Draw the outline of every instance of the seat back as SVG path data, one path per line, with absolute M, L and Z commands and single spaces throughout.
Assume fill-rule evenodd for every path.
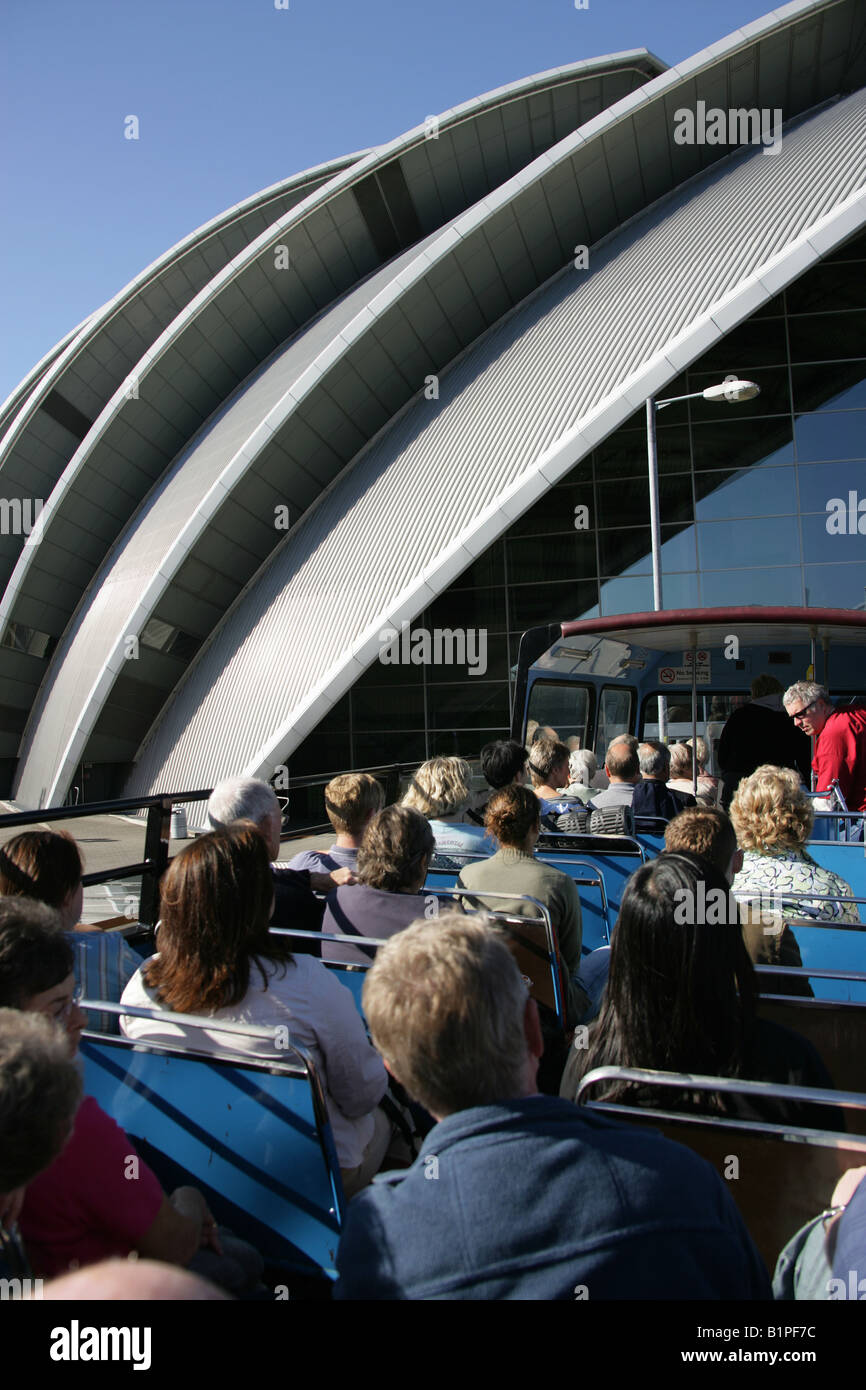
M 188 1043 L 154 1044 L 85 1031 L 80 1048 L 85 1066 L 84 1089 L 125 1130 L 166 1187 L 188 1182 L 202 1190 L 216 1218 L 255 1245 L 269 1263 L 291 1272 L 335 1278 L 335 1257 L 345 1202 L 339 1168 L 320 1079 L 311 1056 L 290 1041 L 275 1055 L 272 1029 L 270 1057 L 226 1057 L 197 1052 Z M 210 1019 L 104 1004 L 97 1005 L 127 1015 L 179 1021 L 186 1030 L 213 1024 Z M 220 1031 L 256 1032 L 220 1022 Z
M 466 906 L 478 906 L 488 914 L 505 933 L 512 951 L 532 997 L 552 1012 L 563 1029 L 566 1023 L 561 965 L 558 943 L 547 908 L 539 900 L 527 895 L 455 888 L 445 895 Z M 534 910 L 534 916 L 526 916 L 486 906 L 491 901 L 527 903 Z
M 760 998 L 758 1008 L 760 1016 L 795 1031 L 812 1043 L 824 1063 L 833 1082 L 840 1090 L 855 1092 L 866 1084 L 866 1005 L 818 999 L 769 996 Z M 846 1117 L 849 1128 L 859 1134 L 866 1134 L 866 1115 L 853 1109 Z
M 640 1108 L 591 1100 L 593 1090 L 619 1080 L 665 1087 L 674 1095 L 704 1090 L 843 1106 L 848 1119 L 852 1114 L 866 1115 L 866 1095 L 796 1087 L 605 1066 L 588 1073 L 579 1086 L 576 1101 L 588 1109 L 619 1116 L 629 1124 L 652 1127 L 710 1162 L 727 1182 L 728 1188 L 755 1243 L 771 1272 L 782 1248 L 798 1229 L 828 1206 L 837 1180 L 850 1167 L 866 1164 L 866 1139 L 835 1133 L 694 1114 L 662 1107 Z

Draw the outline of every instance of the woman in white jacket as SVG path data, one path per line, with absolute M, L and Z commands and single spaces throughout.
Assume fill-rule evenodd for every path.
M 320 961 L 308 955 L 291 955 L 288 938 L 268 934 L 268 925 L 273 906 L 273 888 L 265 842 L 254 824 L 243 822 L 198 838 L 173 860 L 162 881 L 159 953 L 146 962 L 128 982 L 121 1003 L 212 1017 L 215 1021 L 249 1024 L 259 1035 L 247 1037 L 214 1029 L 185 1028 L 174 1023 L 124 1016 L 120 1024 L 127 1037 L 158 1042 L 185 1038 L 194 1048 L 223 1053 L 260 1053 L 270 1047 L 283 1058 L 288 1037 L 310 1052 L 320 1069 L 346 1194 L 350 1196 L 368 1182 L 381 1165 L 391 1137 L 391 1124 L 379 1107 L 388 1079 L 381 1058 L 369 1042 L 352 995 Z M 263 1041 L 262 1029 L 273 1036 Z

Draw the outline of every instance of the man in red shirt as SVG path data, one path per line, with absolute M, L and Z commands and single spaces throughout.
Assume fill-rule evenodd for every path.
M 815 748 L 812 766 L 816 776 L 816 791 L 828 795 L 832 782 L 836 780 L 849 810 L 866 812 L 866 707 L 838 708 L 830 701 L 824 688 L 815 682 L 796 682 L 784 693 L 783 702 L 789 715 L 803 732 L 815 738 Z M 862 836 L 862 821 L 855 834 L 852 838 Z

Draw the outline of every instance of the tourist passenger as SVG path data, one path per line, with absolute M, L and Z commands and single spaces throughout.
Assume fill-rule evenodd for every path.
M 126 943 L 121 934 L 104 932 L 80 923 L 83 904 L 82 861 L 78 845 L 69 834 L 45 830 L 24 832 L 12 838 L 0 850 L 0 896 L 19 896 L 32 898 L 56 908 L 75 951 L 75 975 L 84 997 L 118 1002 L 124 987 L 141 963 L 141 959 Z M 91 1018 L 91 1026 L 103 1032 L 118 1033 L 117 1015 L 99 1013 Z
M 214 829 L 225 829 L 241 821 L 250 821 L 257 825 L 265 841 L 270 859 L 275 902 L 272 920 L 273 927 L 319 932 L 325 904 L 314 896 L 316 892 L 326 894 L 337 884 L 354 881 L 352 869 L 343 867 L 325 874 L 296 869 L 275 862 L 280 854 L 282 813 L 275 793 L 268 783 L 255 779 L 238 777 L 220 782 L 214 787 L 207 805 L 208 824 Z M 293 944 L 295 954 L 320 955 L 320 944 L 296 937 Z
M 711 863 L 687 852 L 663 853 L 633 873 L 626 886 L 611 943 L 610 973 L 600 1015 L 590 1031 L 589 1048 L 571 1051 L 560 1094 L 574 1099 L 580 1079 L 596 1067 L 619 1066 L 815 1087 L 833 1085 L 815 1049 L 800 1035 L 756 1016 L 756 979 L 726 880 Z M 616 1081 L 597 1097 L 637 1104 L 675 1105 L 726 1112 L 738 1117 L 822 1128 L 838 1128 L 839 1116 L 830 1108 L 712 1093 L 694 1096 Z
M 358 859 L 358 883 L 336 888 L 327 900 L 323 929 L 325 935 L 341 935 L 347 937 L 346 943 L 323 942 L 323 956 L 325 960 L 366 965 L 374 958 L 376 947 L 363 945 L 363 938 L 386 939 L 422 916 L 436 915 L 439 902 L 434 894 L 421 894 L 434 849 L 433 828 L 424 816 L 406 806 L 389 806 L 373 818 L 364 836 Z
M 605 790 L 609 782 L 604 774 L 599 775 L 596 756 L 591 750 L 578 748 L 569 754 L 569 782 L 565 789 L 565 796 L 577 798 L 585 804 L 589 802 L 598 790 Z
M 324 796 L 326 813 L 337 836 L 335 843 L 326 851 L 304 851 L 294 856 L 288 863 L 288 869 L 301 869 L 330 874 L 334 869 L 349 868 L 354 874 L 357 864 L 357 852 L 367 826 L 384 805 L 384 792 L 379 782 L 367 773 L 349 773 L 334 778 L 325 786 Z
M 263 1265 L 254 1250 L 239 1240 L 226 1249 L 201 1193 L 193 1187 L 180 1187 L 168 1198 L 126 1135 L 91 1097 L 85 1097 L 76 1113 L 71 1136 L 55 1161 L 27 1185 L 21 1215 L 21 1229 L 36 1275 L 51 1275 L 113 1255 L 126 1256 L 132 1251 L 170 1263 L 196 1268 L 199 1257 L 216 1256 L 213 1276 L 226 1285 L 244 1289 L 257 1281 Z M 48 1016 L 65 1030 L 69 1058 L 75 1057 L 86 1017 L 80 1008 L 73 970 L 73 951 L 56 912 L 41 903 L 4 898 L 0 902 L 0 1006 Z M 128 1180 L 131 1159 L 136 1163 L 137 1181 Z
M 716 803 L 715 785 L 705 779 L 703 783 L 699 774 L 697 778 L 697 795 L 695 799 L 694 790 L 695 781 L 694 772 L 693 749 L 689 743 L 675 743 L 669 747 L 670 759 L 670 774 L 667 785 L 672 790 L 690 798 L 686 804 L 692 804 L 696 799 L 698 804 L 711 805 Z
M 569 751 L 566 745 L 554 739 L 539 737 L 532 746 L 528 763 L 533 791 L 540 803 L 542 816 L 555 817 L 568 813 L 581 798 L 569 796 L 565 790 L 570 779 Z
M 255 825 L 249 823 L 201 836 L 173 859 L 162 881 L 162 918 L 158 939 L 159 953 L 146 962 L 124 991 L 122 1004 L 209 1016 L 214 1028 L 190 1028 L 152 1018 L 122 1017 L 121 1028 L 128 1037 L 158 1042 L 185 1039 L 197 1048 L 222 1053 L 261 1053 L 265 1046 L 284 1058 L 286 1036 L 310 1051 L 319 1067 L 347 1194 L 369 1181 L 380 1165 L 391 1137 L 391 1124 L 377 1107 L 388 1084 L 382 1062 L 368 1042 L 351 993 L 316 959 L 291 953 L 289 939 L 268 932 L 273 893 L 266 847 Z M 250 1037 L 220 1031 L 219 1022 L 249 1024 Z
M 740 780 L 750 775 L 759 765 L 770 764 L 798 770 L 803 781 L 808 783 L 811 752 L 808 739 L 786 719 L 782 706 L 782 686 L 776 678 L 763 672 L 751 682 L 751 701 L 731 713 L 723 728 L 718 742 L 717 761 L 722 774 L 721 805 L 727 810 Z
M 566 1014 L 568 1025 L 573 1026 L 587 1013 L 588 997 L 576 979 L 582 963 L 582 924 L 579 894 L 573 878 L 535 857 L 535 848 L 540 831 L 540 802 L 528 788 L 512 785 L 495 794 L 489 803 L 485 826 L 498 845 L 497 852 L 488 859 L 462 868 L 456 886 L 479 891 L 479 896 L 465 899 L 466 905 L 477 905 L 523 917 L 538 918 L 538 911 L 533 904 L 522 901 L 521 897 L 529 896 L 541 902 L 548 911 L 566 976 Z M 512 899 L 484 898 L 482 889 L 497 893 L 521 895 Z
M 638 754 L 641 780 L 634 788 L 632 806 L 635 816 L 650 817 L 667 821 L 676 816 L 685 808 L 696 804 L 694 797 L 679 790 L 672 790 L 668 783 L 670 768 L 670 754 L 667 745 L 655 740 L 649 740 L 639 745 Z
M 609 780 L 609 787 L 593 797 L 589 804 L 591 809 L 603 809 L 609 807 L 632 806 L 635 787 L 641 781 L 636 739 L 620 736 L 612 741 L 608 747 L 605 760 L 605 772 Z
M 699 735 L 694 743 L 691 737 L 686 740 L 686 745 L 693 750 L 693 755 L 698 765 L 698 786 L 699 798 L 705 798 L 707 804 L 714 805 L 718 803 L 720 786 L 719 779 L 707 772 L 710 756 L 707 741 Z
M 812 765 L 816 778 L 816 791 L 823 796 L 829 796 L 832 782 L 837 781 L 848 810 L 866 812 L 866 705 L 861 701 L 848 702 L 847 706 L 831 702 L 824 687 L 812 682 L 796 682 L 784 694 L 784 706 L 790 718 L 804 734 L 816 739 Z M 851 825 L 848 838 L 863 838 L 863 819 Z
M 57 1158 L 70 1136 L 81 1097 L 81 1083 L 75 1064 L 70 1057 L 65 1033 L 47 1019 L 5 1007 L 0 1009 L 0 1278 L 29 1275 L 29 1267 L 17 1240 L 17 1225 L 24 1199 L 26 1185 Z
M 390 1070 L 439 1123 L 426 1137 L 423 1153 L 408 1171 L 388 1174 L 350 1203 L 338 1251 L 336 1299 L 688 1299 L 768 1298 L 770 1281 L 725 1185 L 709 1164 L 653 1131 L 636 1129 L 537 1093 L 536 1074 L 543 1045 L 537 1011 L 503 937 L 484 923 L 450 912 L 435 922 L 418 922 L 386 943 L 364 982 L 364 1008 L 374 1038 Z
M 745 851 L 743 865 L 733 882 L 734 891 L 771 903 L 784 919 L 814 918 L 818 921 L 860 924 L 857 904 L 841 901 L 852 896 L 851 886 L 838 875 L 817 864 L 805 847 L 814 822 L 813 804 L 800 786 L 798 774 L 790 769 L 765 765 L 740 782 L 730 812 L 740 847 Z M 830 901 L 821 901 L 819 897 L 830 895 Z M 807 897 L 811 892 L 820 895 L 814 899 Z
M 472 796 L 472 777 L 470 765 L 462 757 L 434 757 L 422 764 L 411 777 L 409 787 L 401 802 L 402 806 L 418 812 L 429 821 L 435 840 L 435 867 L 457 867 L 473 856 L 491 854 L 494 848 L 480 825 L 466 822 L 465 815 Z

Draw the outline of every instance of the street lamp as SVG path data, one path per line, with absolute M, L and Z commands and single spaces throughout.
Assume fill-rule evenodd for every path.
M 752 399 L 760 393 L 760 388 L 756 383 L 729 376 L 721 383 L 708 387 L 701 391 L 657 401 L 651 396 L 646 402 L 647 442 L 650 508 L 654 611 L 660 611 L 662 606 L 658 472 L 655 418 L 657 411 L 670 404 L 701 397 L 707 400 L 724 400 L 734 404 Z
M 653 611 L 662 610 L 658 474 L 655 417 L 657 411 L 670 404 L 699 397 L 709 400 L 725 400 L 732 404 L 752 399 L 760 393 L 760 387 L 755 383 L 730 376 L 724 381 L 706 388 L 702 391 L 657 401 L 651 396 L 646 402 L 647 440 L 653 585 Z M 658 695 L 658 737 L 666 742 L 667 713 L 665 696 Z M 692 660 L 692 681 L 693 747 L 696 747 L 696 655 L 693 643 Z M 693 763 L 694 789 L 697 794 L 697 762 Z

